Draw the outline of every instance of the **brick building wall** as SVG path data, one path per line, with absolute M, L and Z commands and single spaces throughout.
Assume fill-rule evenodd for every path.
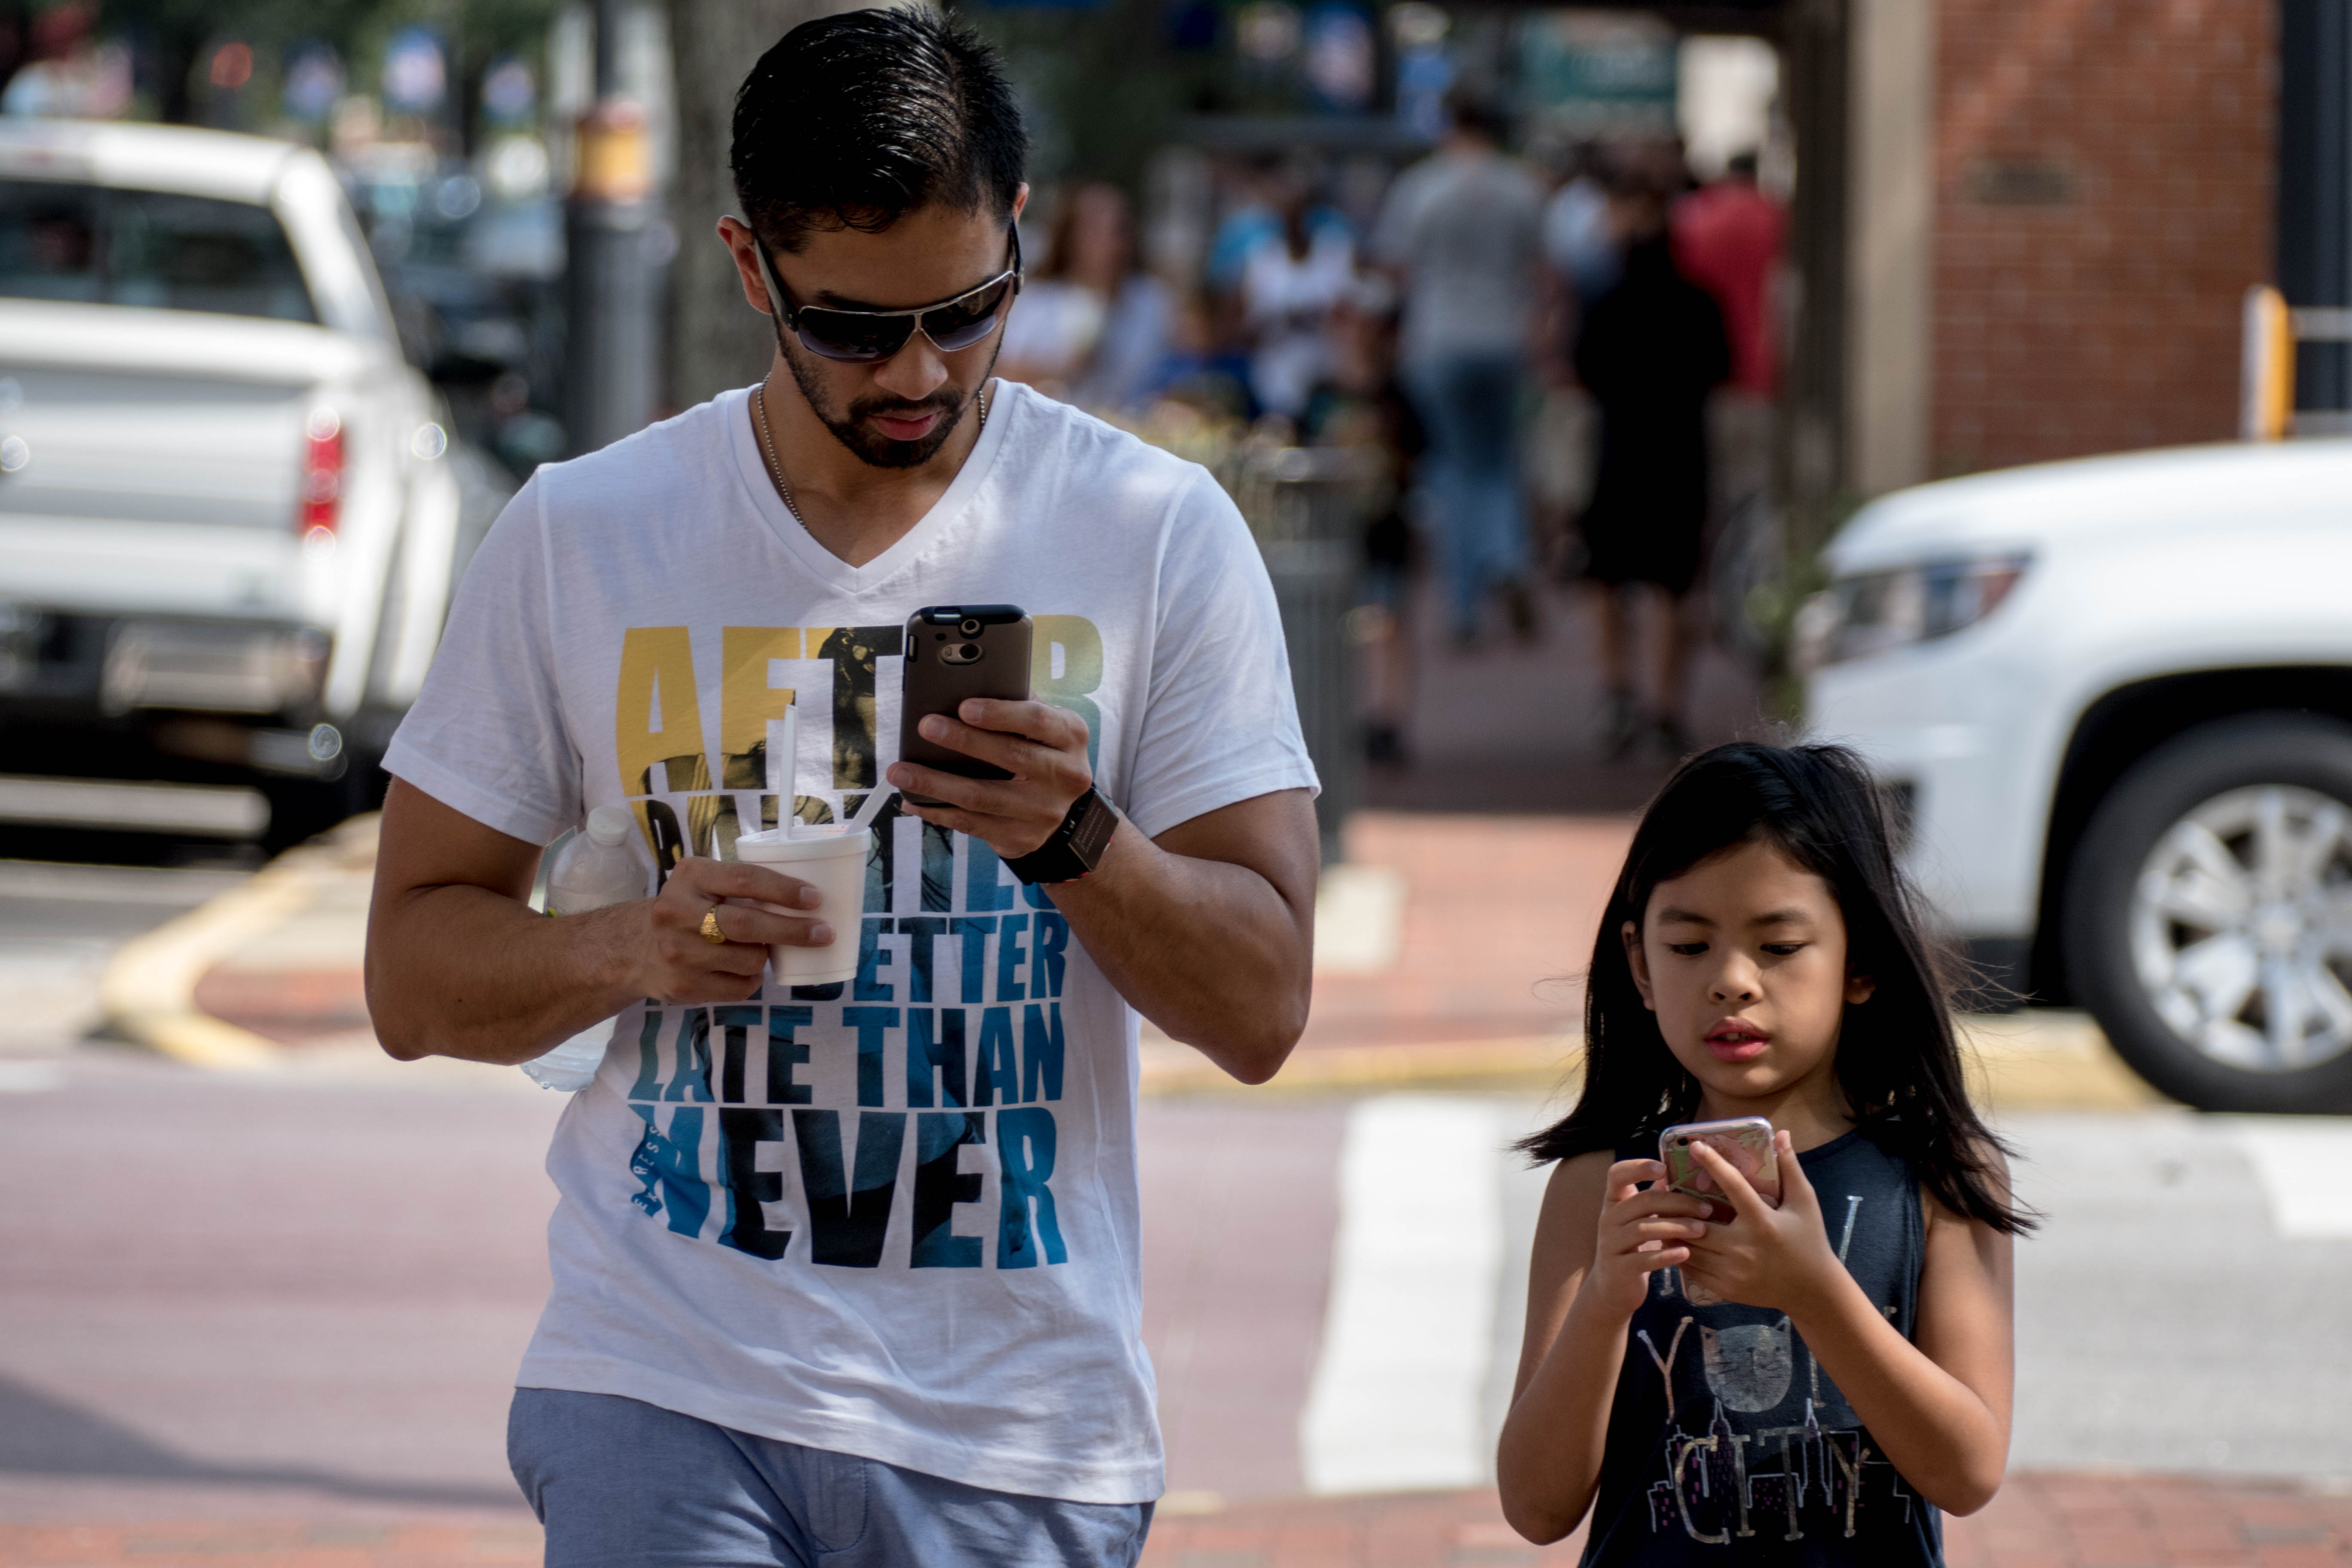
M 2272 277 L 2275 121 L 2274 0 L 1938 0 L 1930 457 L 1939 475 L 2119 449 L 2231 437 L 2237 422 L 2242 291 Z

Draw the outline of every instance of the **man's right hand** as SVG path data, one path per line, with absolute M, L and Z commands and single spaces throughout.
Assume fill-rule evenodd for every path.
M 823 948 L 836 939 L 833 927 L 814 918 L 777 911 L 813 908 L 821 897 L 814 886 L 764 867 L 688 857 L 675 865 L 657 897 L 625 907 L 632 919 L 617 930 L 636 994 L 668 1005 L 743 1000 L 758 990 L 772 944 Z M 702 933 L 706 916 L 715 910 L 724 942 L 711 942 Z

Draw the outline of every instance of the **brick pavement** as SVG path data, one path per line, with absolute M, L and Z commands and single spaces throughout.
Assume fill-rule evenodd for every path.
M 1348 840 L 1352 861 L 1398 869 L 1409 889 L 1398 961 L 1380 973 L 1320 973 L 1306 1047 L 1451 1041 L 1553 1034 L 1576 1028 L 1582 1004 L 1580 973 L 1589 961 L 1594 924 L 1632 831 L 1624 817 L 1443 816 L 1365 811 L 1351 822 Z M 192 999 L 198 1009 L 294 1048 L 341 1038 L 367 1025 L 361 962 L 373 845 L 373 820 L 354 822 L 338 836 L 347 866 L 318 879 L 311 904 L 299 917 L 246 939 L 202 973 Z
M 466 1525 L 434 1522 L 364 1523 L 326 1521 L 0 1526 L 0 1568 L 115 1568 L 115 1564 L 158 1568 L 184 1563 L 229 1568 L 241 1564 L 267 1564 L 270 1568 L 437 1568 L 452 1564 L 524 1567 L 541 1562 L 541 1531 L 527 1518 L 518 1524 Z
M 1580 1025 L 1583 971 L 1590 963 L 1594 929 L 1633 832 L 1630 816 L 1510 816 L 1363 812 L 1351 820 L 1347 841 L 1351 861 L 1397 869 L 1408 890 L 1397 961 L 1378 973 L 1318 973 L 1305 1049 L 1330 1044 L 1449 1041 L 1574 1032 Z
M 2342 1568 L 2352 1562 L 2352 1497 L 2271 1483 L 2189 1478 L 2035 1475 L 2014 1477 L 1981 1515 L 1948 1521 L 1948 1568 Z M 1145 1568 L 1524 1568 L 1575 1563 L 1583 1533 L 1545 1548 L 1524 1542 L 1502 1520 L 1491 1490 L 1258 1502 L 1209 1513 L 1170 1513 L 1158 1521 L 1142 1561 Z M 163 1568 L 178 1563 L 263 1568 L 420 1568 L 425 1564 L 525 1564 L 538 1561 L 538 1531 L 529 1523 L 310 1521 L 0 1525 L 0 1568 Z
M 2013 1478 L 1981 1514 L 1948 1522 L 1948 1568 L 2342 1568 L 2352 1562 L 2352 1495 L 2321 1493 L 2280 1484 L 2186 1478 L 2031 1475 Z M 1504 1522 L 1491 1490 L 1255 1503 L 1214 1514 L 1170 1517 L 1157 1524 L 1142 1562 L 1149 1568 L 1524 1568 L 1575 1563 L 1583 1542 L 1582 1531 L 1547 1548 L 1526 1543 Z
M 1630 817 L 1436 816 L 1370 811 L 1352 820 L 1347 839 L 1352 861 L 1397 869 L 1409 889 L 1397 962 L 1379 973 L 1320 973 L 1306 1047 L 1448 1041 L 1550 1034 L 1575 1029 L 1582 1005 L 1581 971 L 1589 961 L 1594 924 L 1632 831 Z M 193 994 L 197 1009 L 297 1048 L 341 1037 L 367 1026 L 361 963 L 373 846 L 373 820 L 366 818 L 338 833 L 344 865 L 317 879 L 310 904 L 293 919 L 247 938 L 203 972 Z

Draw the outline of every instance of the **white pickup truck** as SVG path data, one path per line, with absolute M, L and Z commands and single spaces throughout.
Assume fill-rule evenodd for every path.
M 2022 468 L 1919 487 L 1878 500 L 1855 515 L 1827 552 L 1833 584 L 1809 607 L 1799 637 L 1813 732 L 1857 745 L 1906 811 L 1909 863 L 1939 909 L 1994 976 L 2037 999 L 2087 1006 L 2127 1062 L 2172 1097 L 2211 1110 L 2352 1112 L 2352 440 L 2162 450 Z
M 341 188 L 320 154 L 279 141 L 178 128 L 0 119 L 0 773 L 258 783 L 269 798 L 268 838 L 289 842 L 363 802 L 382 747 L 428 667 L 462 557 L 479 532 L 462 513 L 496 508 L 454 471 L 442 407 L 429 382 L 404 362 L 383 288 Z

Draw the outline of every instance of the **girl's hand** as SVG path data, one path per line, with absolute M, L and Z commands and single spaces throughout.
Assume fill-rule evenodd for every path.
M 1665 1168 L 1655 1160 L 1631 1160 L 1613 1163 L 1606 1175 L 1607 1194 L 1598 1225 L 1593 1265 L 1579 1294 L 1615 1318 L 1630 1320 L 1648 1295 L 1648 1275 L 1658 1268 L 1683 1264 L 1689 1255 L 1686 1243 L 1705 1234 L 1705 1201 L 1664 1187 Z
M 1819 1201 L 1794 1154 L 1789 1131 L 1775 1133 L 1775 1146 L 1783 1197 L 1777 1210 L 1759 1195 L 1737 1166 L 1703 1141 L 1693 1141 L 1690 1151 L 1736 1211 L 1735 1221 L 1705 1226 L 1703 1235 L 1689 1245 L 1684 1275 L 1730 1301 L 1796 1314 L 1844 1270 L 1829 1243 Z

